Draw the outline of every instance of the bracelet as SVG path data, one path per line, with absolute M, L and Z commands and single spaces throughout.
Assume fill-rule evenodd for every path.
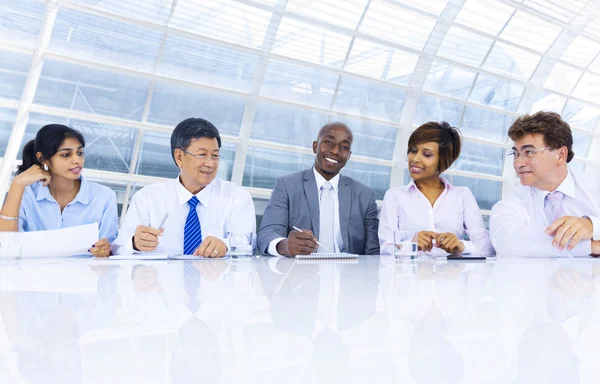
M 5 220 L 12 221 L 16 221 L 20 218 L 16 217 L 12 217 L 8 216 L 0 215 L 0 218 Z

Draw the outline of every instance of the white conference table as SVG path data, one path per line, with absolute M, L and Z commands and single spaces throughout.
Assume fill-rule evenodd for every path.
M 280 383 L 598 383 L 600 328 L 596 275 L 600 275 L 600 259 L 523 259 L 500 257 L 482 262 L 448 261 L 422 256 L 418 260 L 398 262 L 389 256 L 363 256 L 356 262 L 327 262 L 303 263 L 284 258 L 258 257 L 190 262 L 176 261 L 124 261 L 72 258 L 45 260 L 0 261 L 0 383 Z

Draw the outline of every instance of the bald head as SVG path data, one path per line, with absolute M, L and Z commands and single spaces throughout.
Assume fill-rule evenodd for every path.
M 345 130 L 349 139 L 350 144 L 353 140 L 353 136 L 352 132 L 348 126 L 344 123 L 338 121 L 334 121 L 326 124 L 319 130 L 317 137 L 317 141 L 321 140 L 324 137 L 333 129 L 335 128 Z
M 351 147 L 353 138 L 352 133 L 346 124 L 339 122 L 330 122 L 321 128 L 318 134 L 317 140 L 313 142 L 313 151 L 316 155 L 315 162 L 315 168 L 326 180 L 330 180 L 337 175 L 344 166 L 350 157 L 351 153 Z

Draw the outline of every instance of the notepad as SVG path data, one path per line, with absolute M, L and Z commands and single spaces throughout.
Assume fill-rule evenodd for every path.
M 333 264 L 331 265 L 359 264 L 359 258 L 353 258 L 351 259 L 303 259 L 295 260 L 295 263 L 299 265 L 312 265 L 316 264 L 318 265 L 322 265 Z
M 297 255 L 296 258 L 298 260 L 308 260 L 329 259 L 358 259 L 359 255 L 355 254 L 343 253 L 315 253 L 308 255 Z

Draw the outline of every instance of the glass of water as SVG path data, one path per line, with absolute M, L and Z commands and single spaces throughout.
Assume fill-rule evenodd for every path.
M 230 246 L 230 256 L 252 256 L 253 252 L 253 233 L 231 233 L 229 240 Z
M 405 257 L 416 258 L 418 251 L 417 232 L 409 231 L 394 231 L 394 256 L 397 258 L 407 258 Z
M 4 232 L 0 234 L 0 258 L 4 258 L 19 259 L 22 257 L 22 246 L 19 241 L 17 234 L 17 232 Z

